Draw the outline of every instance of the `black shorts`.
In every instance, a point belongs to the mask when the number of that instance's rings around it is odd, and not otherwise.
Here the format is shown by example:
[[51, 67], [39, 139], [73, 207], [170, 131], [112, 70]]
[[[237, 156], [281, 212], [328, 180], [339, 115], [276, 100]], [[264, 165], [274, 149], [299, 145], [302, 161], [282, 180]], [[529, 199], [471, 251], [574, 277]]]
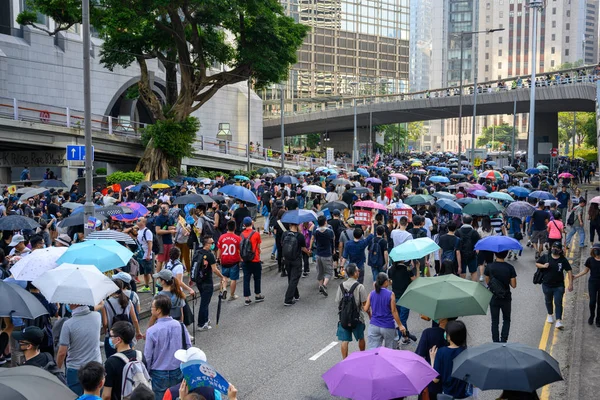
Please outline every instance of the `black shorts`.
[[494, 258], [494, 253], [490, 251], [486, 251], [480, 250], [477, 256], [477, 264], [480, 265], [489, 264], [493, 262]]

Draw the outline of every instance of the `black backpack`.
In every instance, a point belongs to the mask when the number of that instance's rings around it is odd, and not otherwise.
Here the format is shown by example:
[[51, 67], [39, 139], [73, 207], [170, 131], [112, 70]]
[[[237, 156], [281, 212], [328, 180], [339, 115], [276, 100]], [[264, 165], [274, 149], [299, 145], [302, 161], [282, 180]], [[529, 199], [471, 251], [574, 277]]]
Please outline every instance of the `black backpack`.
[[496, 298], [501, 299], [506, 299], [510, 293], [510, 290], [506, 287], [495, 277], [493, 273], [493, 269], [491, 268], [492, 264], [489, 269], [490, 279], [488, 286], [488, 288]]
[[368, 264], [372, 267], [379, 268], [384, 265], [384, 258], [383, 253], [381, 250], [380, 242], [382, 238], [377, 237], [373, 239], [373, 240], [369, 248], [368, 259]]
[[60, 380], [63, 384], [67, 385], [66, 378], [64, 372], [59, 368], [58, 367], [54, 360], [50, 360], [42, 369], [50, 373]]
[[575, 208], [569, 215], [567, 220], [567, 224], [568, 226], [572, 226], [574, 225], [575, 217]]
[[415, 239], [427, 237], [427, 233], [424, 229], [418, 228], [414, 228], [410, 230], [413, 237], [413, 239]]
[[[156, 227], [154, 218], [148, 218], [146, 229], [150, 231], [152, 233], [153, 239], [152, 252], [155, 254], [162, 254], [163, 250], [162, 240], [158, 236], [156, 233]], [[143, 233], [143, 239], [147, 242], [146, 237], [147, 239], [147, 231], [145, 230]]]
[[450, 250], [447, 250], [442, 253], [442, 257], [441, 262], [448, 261], [453, 262], [453, 264], [456, 260], [456, 251], [461, 240], [457, 237], [455, 237], [455, 243], [454, 247]]
[[226, 213], [222, 211], [218, 210], [217, 212], [219, 216], [219, 220], [218, 229], [220, 232], [220, 233], [224, 233], [227, 232], [227, 225], [228, 221], [226, 218]]
[[296, 260], [300, 258], [300, 254], [298, 250], [298, 238], [296, 232], [287, 231], [283, 233], [282, 239], [282, 255], [285, 260], [289, 262]]
[[[125, 307], [121, 313], [117, 315], [116, 311], [110, 301], [111, 300], [107, 300], [107, 303], [111, 309], [113, 313], [113, 317], [111, 326], [115, 324], [117, 322], [123, 321], [127, 322], [131, 322], [130, 317], [128, 313], [126, 313], [128, 307]], [[131, 304], [133, 303], [128, 303]]]
[[352, 286], [349, 291], [345, 290], [343, 283], [340, 284], [340, 288], [342, 292], [342, 298], [339, 304], [339, 319], [341, 327], [347, 330], [351, 330], [357, 327], [360, 322], [360, 312], [355, 300], [354, 293], [356, 287], [361, 283], [355, 282]]
[[468, 261], [472, 260], [475, 256], [473, 238], [473, 234], [476, 232], [472, 229], [467, 233], [461, 233], [460, 242], [460, 247], [461, 257], [463, 261]]
[[241, 259], [245, 262], [252, 262], [256, 255], [251, 242], [251, 238], [257, 231], [252, 231], [247, 237], [241, 236], [242, 239], [240, 245], [240, 255]]

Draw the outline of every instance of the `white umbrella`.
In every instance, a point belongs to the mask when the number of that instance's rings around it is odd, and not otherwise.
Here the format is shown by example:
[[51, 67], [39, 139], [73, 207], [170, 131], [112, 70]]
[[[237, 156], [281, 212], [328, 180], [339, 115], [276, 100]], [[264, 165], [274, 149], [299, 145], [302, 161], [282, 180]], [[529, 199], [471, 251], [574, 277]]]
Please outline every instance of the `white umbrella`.
[[22, 195], [18, 200], [23, 201], [33, 197], [37, 195], [39, 195], [49, 190], [48, 188], [35, 188], [31, 190], [29, 190]]
[[57, 267], [59, 265], [55, 262], [68, 250], [68, 247], [51, 247], [32, 251], [29, 255], [21, 258], [18, 262], [14, 264], [10, 271], [14, 278], [18, 280], [29, 281], [33, 281], [44, 273]]
[[79, 265], [64, 263], [58, 267], [45, 273], [31, 283], [40, 290], [40, 291], [49, 302], [95, 306], [108, 296], [119, 289], [112, 280], [103, 274], [93, 265]]
[[90, 233], [84, 240], [114, 240], [119, 242], [123, 242], [127, 244], [135, 245], [137, 243], [127, 234], [119, 231], [113, 230], [104, 230], [100, 231], [95, 231]]
[[326, 194], [327, 192], [325, 189], [319, 186], [315, 185], [308, 185], [304, 187], [301, 189], [308, 192], [315, 193]]

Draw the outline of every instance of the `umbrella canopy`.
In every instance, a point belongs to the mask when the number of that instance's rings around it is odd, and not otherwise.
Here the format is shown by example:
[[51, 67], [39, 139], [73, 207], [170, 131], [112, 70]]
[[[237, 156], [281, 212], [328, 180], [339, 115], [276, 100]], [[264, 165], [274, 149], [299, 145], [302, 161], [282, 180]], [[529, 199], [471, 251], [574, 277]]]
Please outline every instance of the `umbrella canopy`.
[[563, 380], [558, 361], [542, 350], [518, 343], [488, 343], [474, 347], [469, 347], [454, 359], [452, 376], [458, 379], [466, 381], [483, 390], [490, 390], [497, 389], [527, 392], [532, 392], [541, 387], [557, 381]]
[[530, 168], [526, 170], [525, 173], [531, 175], [539, 174], [540, 173], [540, 169], [536, 168]]
[[48, 189], [46, 188], [34, 188], [32, 189], [27, 191], [23, 194], [20, 196], [19, 201], [23, 201], [41, 194], [48, 191]]
[[89, 234], [84, 240], [114, 240], [118, 242], [122, 242], [127, 244], [134, 245], [136, 244], [136, 241], [127, 234], [119, 231], [113, 230], [103, 230], [99, 231], [94, 231]]
[[502, 168], [502, 169], [508, 172], [513, 172], [517, 170], [514, 167], [510, 166], [505, 166], [503, 167]]
[[[83, 225], [87, 223], [87, 218], [83, 212], [81, 212], [70, 216], [62, 220], [58, 225], [62, 228], [77, 226]], [[102, 221], [106, 220], [106, 217], [102, 215], [95, 215], [95, 219]]]
[[497, 214], [503, 211], [504, 208], [496, 202], [488, 200], [476, 200], [468, 204], [464, 208], [462, 213], [473, 216], [489, 216]]
[[[156, 183], [149, 186], [153, 189], [166, 189], [170, 187], [168, 184], [160, 183]], [[133, 191], [133, 188], [132, 189]]]
[[372, 177], [365, 179], [366, 182], [381, 184], [382, 183], [381, 179]]
[[126, 213], [130, 213], [133, 211], [131, 208], [124, 206], [119, 205], [117, 206], [111, 206], [101, 207], [95, 210], [95, 215], [109, 216], [118, 215]]
[[[274, 173], [266, 173], [261, 175], [261, 179], [270, 178], [275, 178], [276, 176], [276, 174]], [[300, 175], [302, 174], [297, 174]]]
[[43, 180], [38, 186], [46, 188], [67, 188], [66, 184], [59, 180], [53, 179], [49, 179], [51, 180]]
[[292, 210], [284, 213], [281, 219], [281, 223], [289, 223], [298, 225], [307, 222], [317, 222], [317, 217], [316, 213], [311, 210]]
[[274, 182], [280, 184], [298, 184], [299, 182], [297, 178], [293, 176], [287, 175], [283, 175], [276, 178], [275, 178]]
[[393, 248], [389, 255], [393, 262], [419, 259], [428, 255], [435, 251], [439, 250], [440, 248], [432, 239], [426, 237], [418, 239], [409, 240]]
[[486, 161], [485, 164], [491, 166], [495, 166], [498, 164], [494, 161]]
[[164, 184], [169, 186], [170, 187], [174, 187], [176, 186], [176, 182], [170, 179], [164, 179], [162, 180], [158, 180], [153, 182], [153, 184]]
[[600, 204], [600, 196], [596, 196], [590, 200], [590, 203]]
[[350, 189], [349, 192], [355, 194], [359, 195], [362, 194], [372, 193], [372, 190], [368, 188], [364, 187], [357, 187]]
[[243, 202], [252, 204], [257, 205], [258, 201], [254, 193], [247, 189], [241, 186], [233, 185], [227, 185], [219, 189], [220, 193], [227, 195]]
[[527, 197], [531, 192], [531, 191], [523, 187], [515, 186], [508, 188], [508, 192], [511, 193], [515, 194], [518, 197]]
[[535, 198], [539, 200], [555, 200], [556, 198], [551, 194], [548, 192], [539, 190], [537, 191], [531, 192], [528, 196], [528, 197], [533, 198]]
[[557, 176], [560, 178], [574, 178], [574, 177], [571, 173], [565, 172], [562, 173]]
[[545, 170], [545, 171], [549, 170], [549, 167], [545, 165], [541, 164], [539, 164], [535, 167], [540, 170]]
[[257, 173], [261, 174], [272, 173], [276, 174], [277, 172], [274, 168], [268, 167], [262, 167], [257, 170]]
[[479, 283], [460, 278], [454, 275], [443, 275], [435, 277], [426, 277], [417, 279], [410, 284], [397, 304], [434, 319], [448, 318], [471, 315], [486, 315], [492, 293]]
[[449, 183], [450, 181], [447, 177], [443, 176], [433, 176], [428, 179], [432, 182], [439, 183]]
[[536, 208], [532, 205], [527, 202], [523, 201], [517, 201], [508, 205], [505, 211], [506, 215], [510, 217], [514, 217], [523, 218], [530, 216], [535, 212]]
[[61, 203], [61, 207], [73, 210], [80, 207], [83, 207], [83, 204], [79, 203], [71, 202], [66, 202], [62, 204]]
[[124, 202], [119, 204], [132, 210], [132, 213], [125, 214], [113, 215], [112, 218], [116, 220], [121, 221], [130, 222], [135, 220], [148, 214], [149, 212], [147, 208], [140, 203], [130, 202]]
[[442, 209], [443, 209], [453, 214], [462, 214], [463, 210], [461, 206], [459, 204], [452, 200], [448, 199], [441, 199], [437, 201], [436, 200], [436, 205]]
[[54, 375], [36, 366], [21, 366], [14, 368], [2, 368], [0, 372], [0, 391], [5, 399], [20, 400], [38, 399], [42, 397], [48, 399], [56, 399], [67, 400], [76, 399], [78, 396], [73, 392]]
[[248, 177], [241, 175], [235, 175], [233, 178], [233, 179], [238, 180], [244, 181], [248, 181], [249, 179]]
[[431, 203], [434, 198], [434, 197], [427, 195], [414, 195], [407, 197], [404, 201], [404, 203], [411, 206], [414, 206], [423, 204], [427, 204]]
[[490, 251], [496, 253], [497, 253], [509, 250], [523, 250], [522, 246], [517, 240], [507, 236], [489, 236], [482, 239], [477, 242], [474, 248], [476, 250]]
[[[453, 174], [449, 175], [450, 180], [451, 179], [455, 179], [458, 180], [465, 179], [465, 176], [462, 174]], [[470, 174], [470, 171], [469, 172]]]
[[370, 176], [367, 170], [363, 168], [359, 168], [355, 171], [358, 172], [361, 176], [368, 177]]
[[502, 174], [494, 170], [489, 170], [480, 174], [480, 177], [487, 179], [495, 180], [498, 179], [502, 179]]
[[344, 210], [348, 208], [348, 206], [345, 202], [341, 201], [334, 201], [324, 204], [321, 208], [321, 210], [325, 209], [329, 209], [331, 211], [336, 210], [340, 210], [340, 211]]
[[42, 315], [48, 314], [48, 312], [39, 300], [32, 294], [17, 284], [5, 282], [0, 280], [0, 317], [14, 317], [28, 319], [34, 319]]
[[68, 247], [48, 247], [50, 248], [39, 249], [32, 252], [26, 257], [21, 258], [10, 270], [10, 272], [16, 280], [28, 281], [32, 281], [47, 271], [55, 268], [59, 265], [55, 262], [67, 251]]
[[408, 177], [406, 175], [399, 173], [393, 173], [389, 175], [391, 176], [389, 177], [393, 177], [402, 180], [408, 181]]
[[448, 192], [435, 192], [431, 195], [437, 199], [442, 199], [455, 200], [456, 198], [456, 196]]
[[472, 195], [478, 197], [487, 197], [488, 193], [489, 194], [487, 191], [483, 190], [474, 190], [469, 193]]
[[428, 172], [422, 169], [418, 169], [413, 171], [412, 170], [412, 174], [421, 175], [423, 175], [427, 173]]
[[486, 195], [487, 198], [495, 199], [510, 202], [514, 202], [515, 200], [514, 198], [507, 193], [501, 192], [493, 192]]
[[114, 240], [89, 240], [83, 242], [77, 243], [69, 247], [68, 251], [61, 256], [57, 261], [58, 264], [67, 263], [83, 265], [94, 265], [102, 272], [125, 266], [133, 255], [131, 251]]
[[18, 215], [11, 215], [0, 218], [0, 230], [14, 231], [25, 230], [34, 230], [40, 226], [36, 221], [31, 218], [26, 217]]
[[119, 289], [112, 280], [103, 274], [93, 265], [79, 265], [64, 263], [58, 267], [45, 273], [32, 282], [49, 301], [54, 303], [75, 304], [93, 306], [97, 305], [104, 299]]
[[308, 185], [304, 187], [303, 186], [302, 190], [311, 193], [315, 193], [326, 194], [327, 192], [325, 189], [319, 186], [315, 185]]
[[[323, 378], [331, 395], [357, 400], [388, 399], [416, 395], [420, 393], [438, 374], [423, 358], [408, 350], [394, 350], [381, 347], [365, 351], [352, 353], [344, 360], [340, 362], [323, 374]], [[365, 370], [370, 372], [365, 374]]]
[[353, 207], [358, 207], [372, 209], [387, 210], [386, 206], [373, 201], [368, 200], [370, 201], [364, 201], [356, 202]]
[[337, 185], [347, 185], [351, 183], [348, 179], [342, 178], [336, 178], [331, 181], [332, 184]]
[[200, 203], [205, 204], [212, 204], [214, 200], [210, 196], [199, 194], [195, 194], [194, 193], [175, 198], [174, 204], [178, 204], [182, 205], [187, 204], [196, 204]]

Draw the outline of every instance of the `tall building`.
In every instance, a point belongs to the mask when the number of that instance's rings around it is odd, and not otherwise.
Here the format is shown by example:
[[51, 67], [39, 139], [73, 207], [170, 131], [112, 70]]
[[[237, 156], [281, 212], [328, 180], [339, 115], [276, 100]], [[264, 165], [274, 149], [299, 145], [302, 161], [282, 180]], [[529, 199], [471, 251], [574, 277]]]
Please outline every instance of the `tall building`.
[[[286, 111], [299, 111], [307, 104], [301, 100], [327, 96], [346, 96], [402, 93], [408, 91], [409, 51], [409, 0], [280, 0], [288, 15], [293, 17], [296, 21], [311, 27], [298, 54], [298, 63], [291, 68], [288, 80], [285, 84]], [[265, 109], [279, 110], [279, 89], [265, 89], [262, 93]]]

